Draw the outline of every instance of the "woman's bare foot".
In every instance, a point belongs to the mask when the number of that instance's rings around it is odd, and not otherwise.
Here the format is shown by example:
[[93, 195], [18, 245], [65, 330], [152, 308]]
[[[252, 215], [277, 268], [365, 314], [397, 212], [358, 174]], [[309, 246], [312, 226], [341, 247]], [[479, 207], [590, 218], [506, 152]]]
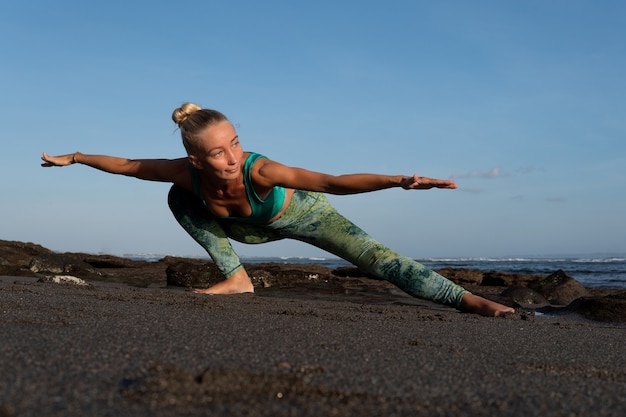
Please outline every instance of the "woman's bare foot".
[[513, 308], [505, 306], [496, 302], [488, 300], [482, 297], [470, 293], [466, 293], [461, 300], [460, 311], [477, 314], [484, 316], [495, 317], [501, 316], [507, 313], [512, 313], [516, 311]]
[[254, 293], [254, 287], [247, 273], [243, 268], [227, 279], [205, 289], [193, 289], [193, 292], [201, 294], [229, 294], [250, 293]]

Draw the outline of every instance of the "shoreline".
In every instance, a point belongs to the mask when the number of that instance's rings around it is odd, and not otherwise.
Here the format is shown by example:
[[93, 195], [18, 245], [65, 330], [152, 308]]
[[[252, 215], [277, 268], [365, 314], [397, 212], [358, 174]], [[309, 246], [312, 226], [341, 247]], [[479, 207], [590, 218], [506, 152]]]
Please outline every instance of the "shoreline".
[[[168, 257], [155, 261], [134, 260], [111, 255], [96, 255], [84, 253], [58, 253], [33, 243], [0, 240], [0, 276], [22, 276], [40, 279], [51, 279], [56, 276], [71, 276], [91, 282], [101, 282], [125, 284], [136, 287], [160, 287], [207, 288], [223, 279], [212, 262], [205, 259]], [[626, 288], [586, 287], [560, 269], [549, 275], [447, 267], [433, 270], [474, 293], [508, 306], [551, 314], [573, 312], [594, 320], [606, 322], [626, 323]], [[368, 303], [389, 304], [413, 304], [416, 300], [396, 288], [393, 284], [374, 278], [352, 266], [333, 267], [311, 263], [263, 262], [243, 263], [257, 291], [280, 297], [288, 296], [305, 299], [324, 299]]]

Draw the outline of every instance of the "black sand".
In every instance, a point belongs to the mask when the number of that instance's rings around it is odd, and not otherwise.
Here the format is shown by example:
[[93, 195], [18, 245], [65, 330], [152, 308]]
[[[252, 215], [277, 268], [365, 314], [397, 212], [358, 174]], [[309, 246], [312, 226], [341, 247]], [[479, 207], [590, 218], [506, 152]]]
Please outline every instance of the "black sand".
[[0, 416], [340, 416], [623, 416], [626, 411], [626, 327], [565, 316], [553, 317], [525, 315], [514, 318], [484, 318], [423, 302], [391, 304], [349, 301], [344, 298], [322, 300], [289, 293], [275, 294], [261, 290], [255, 295], [205, 296], [170, 288], [143, 288], [97, 283], [89, 287], [36, 282], [34, 278], [1, 277], [0, 282]]

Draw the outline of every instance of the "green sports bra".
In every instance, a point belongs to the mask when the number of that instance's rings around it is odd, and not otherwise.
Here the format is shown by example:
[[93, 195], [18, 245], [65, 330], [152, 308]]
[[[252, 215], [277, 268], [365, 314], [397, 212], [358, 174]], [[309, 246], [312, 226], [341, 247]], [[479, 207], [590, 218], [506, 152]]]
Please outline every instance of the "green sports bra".
[[[244, 184], [249, 202], [252, 209], [252, 214], [246, 217], [232, 216], [215, 216], [221, 219], [229, 219], [252, 223], [266, 223], [271, 219], [276, 216], [283, 207], [287, 190], [283, 187], [277, 186], [273, 187], [265, 199], [260, 198], [254, 189], [251, 178], [251, 168], [258, 159], [267, 157], [257, 153], [250, 153], [244, 164], [243, 170], [244, 180]], [[202, 192], [200, 176], [196, 168], [190, 165], [191, 176], [194, 192], [202, 201], [206, 208], [208, 207]]]

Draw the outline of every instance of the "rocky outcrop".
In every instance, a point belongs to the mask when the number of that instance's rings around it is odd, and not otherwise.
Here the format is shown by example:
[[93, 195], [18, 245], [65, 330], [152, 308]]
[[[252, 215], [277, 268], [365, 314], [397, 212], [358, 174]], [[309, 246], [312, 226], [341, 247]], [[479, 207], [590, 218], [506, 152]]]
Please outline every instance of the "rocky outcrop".
[[29, 263], [33, 257], [42, 254], [53, 253], [52, 251], [34, 243], [14, 241], [8, 241], [0, 240], [0, 275], [21, 276], [36, 276], [29, 268]]
[[66, 255], [53, 253], [43, 253], [34, 256], [31, 259], [28, 266], [31, 271], [35, 273], [71, 274], [92, 277], [101, 275], [94, 267], [83, 261], [74, 257]]
[[[37, 277], [46, 282], [71, 282], [62, 278], [69, 275], [79, 280], [115, 282], [136, 286], [164, 285], [199, 288], [207, 288], [223, 279], [216, 266], [210, 261], [175, 257], [166, 257], [156, 262], [135, 261], [110, 255], [99, 255], [79, 253], [57, 253], [37, 244], [0, 240], [0, 275]], [[537, 275], [507, 273], [469, 269], [444, 268], [436, 271], [476, 293], [506, 304], [530, 309], [549, 308], [561, 311], [574, 312], [590, 319], [602, 321], [626, 322], [626, 292], [615, 291], [604, 293], [586, 288], [565, 272], [560, 270], [546, 277]], [[381, 299], [389, 295], [390, 283], [377, 279], [355, 267], [345, 267], [333, 269], [318, 265], [306, 264], [261, 263], [244, 265], [255, 287], [266, 289], [287, 289], [304, 294], [345, 294], [357, 291], [371, 295], [378, 294]]]

